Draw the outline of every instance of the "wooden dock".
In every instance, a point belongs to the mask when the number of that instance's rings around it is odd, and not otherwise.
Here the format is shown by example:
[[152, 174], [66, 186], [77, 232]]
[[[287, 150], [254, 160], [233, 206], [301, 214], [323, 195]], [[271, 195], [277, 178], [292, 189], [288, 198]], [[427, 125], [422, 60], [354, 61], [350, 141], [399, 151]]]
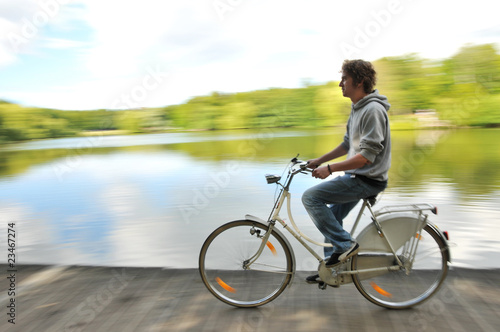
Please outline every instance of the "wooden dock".
[[[262, 307], [253, 309], [240, 309], [222, 303], [208, 292], [202, 283], [197, 270], [183, 270], [152, 268], [87, 267], [77, 266], [21, 266], [15, 273], [15, 281], [10, 280], [6, 265], [0, 266], [5, 276], [0, 283], [0, 331], [20, 331], [24, 332], [91, 331], [119, 332], [138, 331], [348, 331], [500, 331], [500, 270], [483, 270], [451, 269], [442, 288], [432, 299], [417, 307], [406, 310], [387, 310], [370, 303], [360, 295], [352, 284], [335, 289], [330, 287], [323, 291], [303, 281], [309, 272], [298, 272], [292, 285], [276, 300]], [[9, 322], [13, 314], [15, 324]], [[13, 288], [16, 296], [9, 294]]]

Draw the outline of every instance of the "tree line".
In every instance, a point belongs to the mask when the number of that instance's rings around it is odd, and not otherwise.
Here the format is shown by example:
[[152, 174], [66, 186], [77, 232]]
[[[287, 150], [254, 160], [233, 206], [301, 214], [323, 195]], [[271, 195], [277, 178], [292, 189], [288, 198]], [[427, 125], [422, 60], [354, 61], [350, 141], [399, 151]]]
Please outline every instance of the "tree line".
[[[215, 130], [274, 127], [323, 127], [344, 125], [349, 113], [350, 101], [343, 97], [336, 81], [322, 84], [306, 84], [302, 87], [293, 89], [277, 88], [247, 92], [233, 93], [214, 92], [210, 95], [193, 97], [184, 104], [149, 109], [70, 111], [25, 107], [0, 100], [0, 141], [11, 141], [78, 136], [83, 132], [120, 130], [125, 133], [136, 133], [159, 132], [171, 130]], [[383, 95], [387, 95], [391, 104], [390, 114], [392, 121], [411, 124], [416, 121], [415, 114], [422, 110], [432, 113], [443, 123], [452, 126], [500, 126], [500, 55], [493, 44], [466, 45], [450, 58], [442, 60], [423, 59], [416, 54], [382, 58], [373, 62], [378, 74], [377, 87]]]

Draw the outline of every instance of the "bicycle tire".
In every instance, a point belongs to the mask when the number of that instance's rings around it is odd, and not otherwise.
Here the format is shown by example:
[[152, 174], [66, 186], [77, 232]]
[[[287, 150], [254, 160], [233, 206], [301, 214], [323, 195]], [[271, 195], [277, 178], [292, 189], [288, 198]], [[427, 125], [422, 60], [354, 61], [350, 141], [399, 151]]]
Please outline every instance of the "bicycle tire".
[[244, 262], [257, 253], [262, 244], [262, 236], [268, 232], [268, 225], [259, 222], [248, 220], [238, 220], [222, 225], [210, 234], [202, 246], [199, 258], [199, 271], [203, 282], [209, 291], [218, 299], [228, 304], [238, 307], [256, 307], [266, 304], [278, 297], [285, 289], [292, 279], [294, 271], [293, 254], [286, 241], [278, 231], [273, 229], [261, 254], [248, 270], [244, 268]]
[[[406, 270], [388, 271], [370, 276], [364, 275], [362, 273], [353, 275], [353, 281], [356, 287], [363, 296], [374, 304], [391, 309], [403, 309], [412, 307], [427, 300], [437, 292], [447, 275], [449, 255], [447, 245], [438, 233], [431, 226], [426, 225], [420, 233], [415, 235], [418, 244], [414, 262], [408, 274]], [[396, 265], [393, 253], [367, 252], [360, 251], [352, 260], [351, 270], [383, 266]], [[395, 250], [400, 259], [405, 259], [402, 250], [404, 246]], [[384, 261], [387, 263], [376, 263], [377, 258], [379, 262]]]

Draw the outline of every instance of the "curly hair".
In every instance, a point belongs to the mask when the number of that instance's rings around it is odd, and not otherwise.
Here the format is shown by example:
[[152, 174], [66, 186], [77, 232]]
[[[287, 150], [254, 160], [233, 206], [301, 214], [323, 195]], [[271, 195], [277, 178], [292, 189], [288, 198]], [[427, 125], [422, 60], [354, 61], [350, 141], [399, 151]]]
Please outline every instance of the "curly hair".
[[358, 60], [344, 60], [341, 72], [346, 73], [353, 78], [353, 84], [357, 85], [362, 82], [363, 84], [363, 88], [365, 93], [371, 93], [376, 83], [377, 78], [375, 69], [371, 63], [367, 61], [356, 59]]

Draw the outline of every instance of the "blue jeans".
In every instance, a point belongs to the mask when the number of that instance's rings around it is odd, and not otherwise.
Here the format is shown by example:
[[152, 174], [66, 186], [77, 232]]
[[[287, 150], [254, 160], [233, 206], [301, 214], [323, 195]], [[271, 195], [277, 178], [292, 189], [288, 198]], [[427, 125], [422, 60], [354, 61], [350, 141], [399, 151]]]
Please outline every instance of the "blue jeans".
[[329, 181], [325, 181], [305, 191], [302, 197], [302, 202], [307, 212], [318, 229], [325, 237], [325, 242], [331, 243], [334, 247], [325, 247], [324, 252], [326, 257], [331, 256], [332, 253], [342, 253], [346, 251], [350, 248], [352, 241], [351, 234], [343, 229], [343, 220], [361, 199], [371, 196], [376, 195], [385, 189], [386, 183], [380, 186], [376, 186], [368, 184], [359, 178], [351, 178], [351, 174], [346, 174]]

